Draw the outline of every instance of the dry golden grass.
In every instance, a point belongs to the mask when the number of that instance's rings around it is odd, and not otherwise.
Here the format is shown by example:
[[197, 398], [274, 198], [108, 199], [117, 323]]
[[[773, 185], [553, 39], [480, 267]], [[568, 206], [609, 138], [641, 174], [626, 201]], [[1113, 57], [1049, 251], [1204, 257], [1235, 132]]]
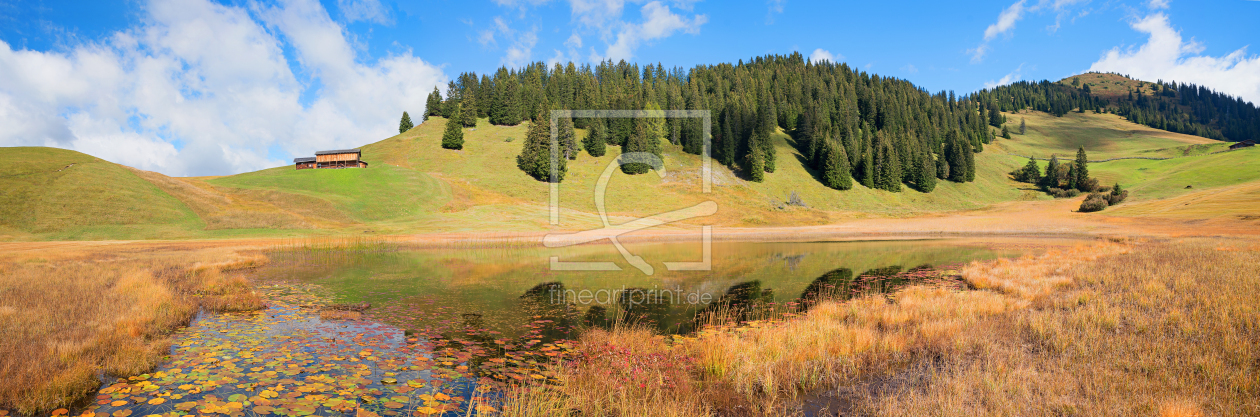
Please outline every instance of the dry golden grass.
[[[266, 258], [236, 256], [222, 250], [175, 251], [159, 253], [115, 251], [108, 253], [60, 253], [54, 249], [47, 252], [50, 261], [30, 254], [0, 260], [0, 376], [0, 408], [11, 408], [26, 415], [67, 406], [96, 389], [98, 372], [114, 375], [136, 375], [154, 367], [170, 347], [169, 332], [190, 322], [199, 306], [216, 311], [261, 309], [261, 301], [235, 271], [260, 265]], [[233, 259], [226, 262], [202, 263], [209, 259]]]
[[925, 383], [864, 397], [858, 407], [865, 413], [876, 415], [1000, 416], [1017, 415], [1142, 416], [1235, 416], [1260, 414], [1260, 307], [1260, 252], [1213, 250], [1220, 242], [1146, 244], [1130, 253], [1108, 257], [1064, 271], [1074, 279], [1075, 288], [1053, 294], [1044, 304], [1008, 315], [996, 316], [963, 335], [975, 341], [973, 347], [944, 358], [944, 366], [920, 376]]
[[1037, 301], [1050, 294], [1055, 290], [1072, 284], [1074, 278], [1068, 273], [1068, 269], [1083, 262], [1091, 262], [1103, 256], [1127, 252], [1130, 247], [1115, 243], [1102, 243], [1089, 246], [1077, 246], [1067, 250], [1054, 250], [1038, 257], [1026, 256], [1016, 259], [1000, 259], [988, 262], [974, 262], [963, 269], [962, 273], [967, 282], [977, 289], [991, 289], [1029, 301]]
[[684, 385], [625, 390], [616, 385], [618, 367], [582, 359], [557, 370], [564, 384], [554, 389], [535, 387], [511, 394], [512, 415], [551, 415], [565, 409], [603, 415], [633, 415], [633, 410], [649, 410], [656, 415], [797, 414], [806, 395], [859, 415], [1099, 415], [1149, 415], [1170, 416], [1255, 415], [1260, 412], [1260, 347], [1260, 255], [1250, 250], [1254, 243], [1164, 243], [1124, 244], [1108, 242], [1017, 259], [973, 263], [962, 270], [966, 280], [980, 290], [964, 291], [924, 286], [909, 287], [890, 295], [874, 295], [843, 302], [827, 301], [793, 319], [707, 329], [694, 337], [669, 340], [641, 330], [592, 331], [581, 340], [582, 357], [609, 351], [668, 355], [670, 364], [694, 362]]
[[502, 409], [504, 416], [528, 416], [565, 414], [564, 409], [586, 415], [617, 416], [698, 416], [749, 409], [719, 383], [699, 380], [694, 358], [685, 351], [664, 342], [664, 338], [647, 329], [635, 327], [621, 327], [610, 330], [592, 330], [582, 335], [578, 356], [562, 368], [556, 366], [553, 370], [560, 380], [557, 386], [534, 385], [518, 387], [510, 392]]

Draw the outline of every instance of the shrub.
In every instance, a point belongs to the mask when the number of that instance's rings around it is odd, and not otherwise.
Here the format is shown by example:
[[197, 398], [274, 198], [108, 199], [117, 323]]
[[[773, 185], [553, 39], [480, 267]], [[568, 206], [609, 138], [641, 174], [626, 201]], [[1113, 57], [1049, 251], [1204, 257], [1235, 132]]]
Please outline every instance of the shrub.
[[1097, 178], [1088, 178], [1077, 184], [1078, 189], [1083, 192], [1092, 192], [1099, 191], [1099, 184]]
[[1074, 189], [1049, 188], [1046, 192], [1056, 198], [1070, 198], [1078, 196], [1080, 194], [1078, 190]]
[[1128, 190], [1121, 190], [1117, 193], [1115, 189], [1113, 189], [1113, 193], [1107, 194], [1106, 199], [1109, 205], [1114, 205], [1118, 204], [1128, 197]]
[[1109, 206], [1108, 200], [1109, 199], [1102, 194], [1094, 193], [1089, 195], [1082, 203], [1078, 210], [1081, 212], [1094, 212], [1101, 211]]

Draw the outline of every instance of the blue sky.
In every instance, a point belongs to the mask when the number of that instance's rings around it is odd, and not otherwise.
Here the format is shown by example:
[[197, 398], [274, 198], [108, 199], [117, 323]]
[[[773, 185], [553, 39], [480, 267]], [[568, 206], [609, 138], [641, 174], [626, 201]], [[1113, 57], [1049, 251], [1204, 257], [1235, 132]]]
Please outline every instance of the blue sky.
[[1260, 103], [1260, 59], [1251, 42], [1260, 38], [1260, 1], [1236, 0], [1047, 0], [951, 2], [732, 1], [518, 0], [473, 1], [311, 0], [250, 1], [174, 0], [99, 0], [91, 2], [51, 0], [0, 0], [0, 126], [0, 146], [41, 145], [79, 150], [117, 162], [174, 175], [230, 174], [278, 165], [319, 148], [358, 146], [394, 134], [401, 110], [421, 111], [426, 92], [465, 71], [490, 72], [501, 65], [517, 66], [530, 61], [594, 62], [606, 58], [688, 67], [798, 51], [807, 56], [837, 60], [881, 75], [905, 78], [932, 91], [953, 90], [962, 93], [1017, 80], [1057, 79], [1090, 70], [1116, 71], [1142, 78], [1196, 82]]

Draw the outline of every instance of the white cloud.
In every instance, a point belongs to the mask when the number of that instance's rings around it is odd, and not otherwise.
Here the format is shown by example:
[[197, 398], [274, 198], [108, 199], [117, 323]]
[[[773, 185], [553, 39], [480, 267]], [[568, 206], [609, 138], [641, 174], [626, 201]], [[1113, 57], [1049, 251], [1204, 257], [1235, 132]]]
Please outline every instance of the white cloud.
[[774, 16], [777, 14], [782, 14], [784, 10], [787, 0], [767, 0], [768, 10], [766, 20], [766, 24], [769, 25], [774, 23]]
[[[564, 43], [568, 53], [553, 49], [556, 53], [547, 61], [565, 60], [578, 61], [580, 57], [579, 49], [585, 46], [589, 49], [588, 59], [593, 62], [609, 59], [616, 60], [631, 59], [638, 48], [648, 42], [669, 37], [677, 33], [698, 34], [701, 26], [709, 21], [705, 14], [693, 14], [686, 16], [672, 11], [671, 6], [679, 10], [690, 12], [699, 0], [633, 0], [628, 2], [644, 4], [640, 7], [641, 21], [635, 24], [622, 18], [628, 0], [566, 0], [570, 7], [574, 31]], [[508, 49], [502, 61], [528, 63], [531, 50], [537, 43], [536, 28], [525, 36], [509, 35], [510, 29], [505, 29], [506, 21], [491, 29], [479, 32], [478, 41], [484, 45], [493, 44], [497, 35], [514, 39], [514, 45]], [[526, 15], [528, 7], [544, 4], [549, 0], [494, 0], [502, 6], [520, 9], [522, 17]], [[602, 54], [594, 46], [584, 41], [583, 35], [595, 35], [607, 45]], [[781, 11], [783, 0], [769, 0], [778, 3]]]
[[612, 23], [618, 22], [623, 12], [625, 0], [569, 0], [573, 20], [588, 28], [602, 29], [607, 32]]
[[659, 1], [653, 1], [644, 5], [640, 10], [644, 20], [639, 24], [623, 24], [616, 36], [616, 41], [607, 48], [603, 57], [614, 61], [631, 59], [635, 51], [642, 43], [670, 36], [679, 31], [691, 34], [697, 34], [703, 24], [707, 22], [707, 16], [702, 14], [696, 15], [689, 19], [671, 12], [668, 6], [664, 5]]
[[[1047, 27], [1047, 30], [1052, 33], [1057, 31], [1061, 27], [1063, 20], [1072, 14], [1073, 10], [1071, 10], [1072, 6], [1084, 3], [1088, 3], [1091, 0], [1041, 0], [1028, 11], [1035, 12], [1046, 10], [1054, 11], [1056, 15], [1054, 24]], [[1077, 17], [1085, 16], [1090, 12], [1084, 9]]]
[[973, 56], [972, 61], [977, 62], [981, 61], [989, 49], [988, 43], [1001, 34], [1009, 34], [1015, 27], [1016, 22], [1024, 17], [1025, 9], [1025, 4], [1026, 0], [1020, 0], [1005, 9], [1000, 13], [996, 22], [988, 26], [984, 32], [984, 40], [982, 44], [968, 51]]
[[[1090, 2], [1092, 0], [1040, 0], [1031, 6], [1026, 5], [1028, 0], [1019, 0], [1001, 11], [996, 21], [984, 29], [983, 40], [977, 47], [967, 50], [966, 53], [972, 56], [972, 63], [980, 63], [991, 49], [990, 42], [1002, 35], [1012, 36], [1017, 23], [1030, 13], [1043, 13], [1048, 11], [1056, 14], [1055, 23], [1047, 27], [1048, 32], [1056, 32], [1061, 25], [1063, 20], [1070, 15], [1074, 6]], [[1081, 15], [1088, 14], [1085, 10]]]
[[[490, 37], [490, 41], [493, 42], [493, 33], [496, 32], [512, 42], [508, 47], [504, 55], [501, 59], [501, 65], [511, 68], [519, 68], [524, 66], [531, 62], [532, 58], [532, 51], [538, 40], [536, 26], [527, 32], [520, 32], [511, 28], [508, 24], [506, 20], [501, 17], [494, 18], [494, 28], [489, 35], [483, 33], [482, 38]], [[482, 41], [481, 43], [484, 45], [488, 42]]]
[[1010, 73], [1007, 74], [997, 81], [991, 81], [985, 82], [985, 89], [990, 89], [1020, 81], [1022, 78], [1022, 70], [1025, 65], [1022, 64]]
[[842, 55], [836, 54], [818, 47], [810, 54], [809, 59], [811, 62], [818, 63], [822, 61], [829, 61], [833, 63], [838, 63], [845, 58]]
[[[317, 149], [359, 146], [394, 134], [400, 111], [421, 109], [427, 92], [447, 79], [440, 69], [407, 53], [385, 57], [374, 63], [362, 63], [344, 32], [315, 0], [288, 0], [274, 7], [254, 10], [256, 17], [244, 8], [220, 5], [203, 0], [177, 0], [146, 3], [140, 24], [98, 42], [71, 46], [65, 52], [16, 50], [0, 40], [0, 126], [0, 146], [54, 146], [82, 151], [119, 163], [173, 175], [203, 175], [239, 173], [287, 163], [267, 156], [274, 149], [295, 156], [307, 155]], [[283, 53], [286, 45], [294, 49], [297, 62], [289, 62]]]
[[391, 24], [392, 20], [387, 9], [381, 4], [379, 0], [337, 0], [338, 9], [340, 9], [345, 19], [350, 22], [363, 21], [368, 21], [380, 24]]
[[1025, 1], [1022, 0], [1011, 5], [1000, 13], [997, 22], [987, 27], [984, 33], [984, 41], [990, 41], [1000, 34], [1007, 33], [1014, 29], [1016, 22], [1022, 18], [1025, 10], [1024, 5]]
[[1155, 10], [1161, 9], [1165, 9], [1169, 8], [1170, 4], [1170, 0], [1151, 0], [1147, 3], [1149, 8]]
[[1220, 57], [1199, 55], [1204, 49], [1202, 45], [1192, 39], [1188, 41], [1183, 39], [1181, 33], [1172, 27], [1167, 16], [1162, 13], [1156, 13], [1131, 23], [1132, 28], [1149, 35], [1147, 42], [1136, 49], [1116, 47], [1104, 54], [1098, 61], [1091, 65], [1089, 71], [1124, 73], [1148, 81], [1158, 80], [1194, 83], [1240, 97], [1253, 103], [1260, 103], [1260, 55], [1247, 55], [1246, 46]]

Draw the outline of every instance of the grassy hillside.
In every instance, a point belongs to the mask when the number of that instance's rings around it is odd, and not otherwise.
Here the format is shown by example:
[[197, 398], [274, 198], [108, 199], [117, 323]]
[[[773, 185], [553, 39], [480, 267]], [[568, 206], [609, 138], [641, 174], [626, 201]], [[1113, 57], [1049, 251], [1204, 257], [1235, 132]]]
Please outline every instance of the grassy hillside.
[[[435, 232], [548, 230], [548, 185], [524, 175], [514, 164], [525, 137], [526, 126], [492, 126], [483, 120], [476, 129], [465, 129], [465, 148], [457, 152], [439, 147], [445, 120], [434, 118], [408, 132], [361, 147], [370, 169], [296, 170], [288, 166], [224, 177], [174, 178], [121, 166], [76, 152], [46, 148], [7, 148], [0, 159], [10, 170], [0, 177], [0, 196], [13, 203], [0, 206], [0, 239], [95, 239], [196, 238], [361, 233], [397, 234]], [[1006, 115], [1015, 133], [1022, 117], [1029, 132], [998, 140], [977, 155], [977, 182], [964, 184], [941, 181], [934, 193], [923, 194], [906, 187], [898, 194], [856, 186], [845, 192], [825, 188], [803, 163], [788, 134], [776, 133], [777, 169], [761, 183], [747, 182], [725, 167], [713, 164], [713, 193], [701, 194], [701, 159], [672, 145], [664, 145], [665, 174], [626, 175], [615, 169], [605, 199], [612, 223], [688, 207], [710, 200], [717, 202], [719, 213], [690, 223], [742, 226], [822, 224], [869, 216], [900, 217], [935, 212], [975, 209], [1006, 201], [1050, 198], [1008, 179], [1006, 173], [1025, 164], [1027, 155], [1072, 157], [1078, 147], [1085, 146], [1092, 160], [1123, 157], [1175, 157], [1166, 161], [1126, 160], [1094, 163], [1090, 171], [1105, 184], [1119, 182], [1134, 192], [1130, 202], [1107, 212], [1119, 215], [1144, 215], [1171, 210], [1171, 203], [1138, 210], [1137, 205], [1228, 189], [1234, 205], [1248, 203], [1255, 193], [1239, 184], [1260, 183], [1260, 151], [1250, 150], [1210, 154], [1226, 146], [1211, 140], [1147, 128], [1110, 115], [1072, 113], [1060, 118], [1036, 112]], [[593, 200], [596, 181], [620, 150], [610, 145], [608, 155], [596, 159], [584, 153], [568, 164], [568, 175], [560, 186], [561, 230], [601, 226]], [[794, 191], [807, 207], [784, 205]]]
[[[859, 213], [886, 215], [903, 215], [929, 211], [968, 209], [1019, 197], [1019, 192], [1001, 175], [1014, 167], [1008, 159], [989, 154], [978, 155], [978, 183], [962, 185], [942, 182], [934, 193], [926, 194], [906, 188], [902, 193], [890, 193], [857, 186], [853, 190], [841, 192], [824, 187], [801, 162], [797, 151], [786, 134], [773, 135], [778, 149], [777, 172], [767, 175], [764, 183], [746, 182], [722, 165], [713, 164], [713, 193], [701, 194], [701, 158], [681, 151], [680, 147], [666, 144], [663, 154], [667, 173], [663, 179], [652, 173], [632, 176], [616, 171], [611, 179], [605, 201], [610, 212], [623, 216], [641, 216], [673, 210], [712, 200], [719, 204], [719, 213], [713, 221], [720, 224], [813, 224]], [[465, 150], [452, 151], [439, 148], [444, 119], [435, 118], [402, 135], [363, 147], [365, 159], [426, 172], [440, 177], [455, 189], [457, 202], [452, 208], [484, 204], [533, 206], [545, 211], [548, 195], [548, 186], [521, 173], [514, 164], [525, 133], [525, 125], [512, 127], [494, 126], [483, 121], [475, 131], [465, 131]], [[568, 174], [559, 187], [562, 208], [587, 213], [596, 213], [593, 197], [596, 182], [606, 167], [616, 159], [620, 149], [614, 145], [604, 157], [594, 158], [584, 153], [568, 164]], [[794, 190], [809, 207], [780, 207]]]
[[5, 149], [0, 154], [0, 166], [5, 167], [0, 176], [0, 235], [0, 239], [25, 239], [37, 235], [55, 239], [88, 239], [169, 236], [184, 236], [187, 230], [201, 229], [201, 219], [183, 204], [151, 183], [134, 174], [132, 170], [82, 153], [54, 148], [23, 147]]
[[[997, 143], [1002, 151], [1028, 157], [1048, 158], [1052, 155], [1073, 158], [1080, 147], [1085, 147], [1091, 160], [1097, 160], [1122, 157], [1160, 157], [1183, 156], [1188, 145], [1201, 145], [1194, 148], [1196, 153], [1227, 149], [1228, 143], [1200, 137], [1168, 132], [1132, 123], [1119, 116], [1112, 114], [1079, 113], [1071, 112], [1061, 117], [1039, 112], [1007, 113], [1007, 125], [1012, 134], [1011, 140], [998, 139]], [[1026, 135], [1018, 134], [1021, 118], [1027, 124]]]

